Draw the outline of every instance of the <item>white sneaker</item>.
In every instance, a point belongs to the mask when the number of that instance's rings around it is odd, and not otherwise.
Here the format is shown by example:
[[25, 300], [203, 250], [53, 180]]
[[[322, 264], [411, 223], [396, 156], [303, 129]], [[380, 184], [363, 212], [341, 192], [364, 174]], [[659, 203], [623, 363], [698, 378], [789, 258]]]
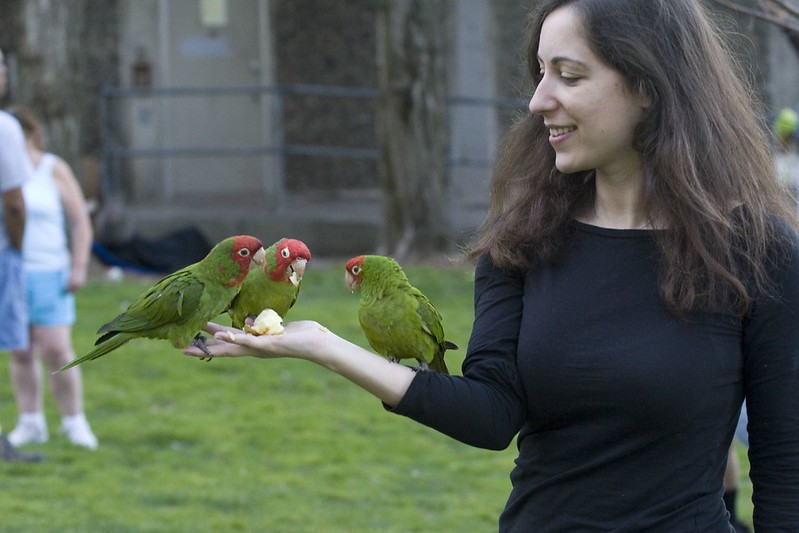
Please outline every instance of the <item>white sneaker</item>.
[[7, 436], [9, 442], [15, 447], [23, 446], [28, 444], [41, 443], [47, 442], [49, 437], [46, 423], [42, 420], [25, 419], [21, 417], [16, 426]]
[[88, 422], [82, 414], [69, 417], [65, 417], [62, 421], [62, 425], [59, 431], [64, 434], [71, 443], [92, 450], [96, 450], [98, 446], [98, 440], [92, 431]]

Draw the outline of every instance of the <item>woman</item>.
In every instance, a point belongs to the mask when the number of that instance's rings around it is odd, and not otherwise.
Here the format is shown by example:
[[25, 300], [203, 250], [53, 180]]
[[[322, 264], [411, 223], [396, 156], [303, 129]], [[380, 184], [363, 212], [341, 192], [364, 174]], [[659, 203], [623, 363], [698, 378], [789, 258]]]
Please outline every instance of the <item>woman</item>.
[[288, 323], [285, 335], [255, 337], [210, 324], [218, 342], [211, 348], [215, 355], [295, 356], [323, 365], [369, 390], [392, 409], [470, 445], [503, 449], [518, 435], [519, 455], [511, 476], [513, 488], [499, 522], [499, 531], [732, 531], [722, 498], [725, 461], [743, 399], [747, 397], [755, 527], [764, 531], [799, 531], [799, 253], [793, 218], [774, 176], [765, 130], [757, 119], [747, 90], [699, 2], [692, 0], [541, 0], [531, 18], [528, 61], [535, 85], [528, 115], [511, 132], [492, 180], [489, 214], [470, 252], [477, 261], [475, 281], [475, 320], [462, 377], [411, 370], [385, 361], [310, 322]]
[[[11, 351], [10, 374], [20, 415], [18, 424], [8, 436], [10, 442], [16, 446], [46, 442], [49, 436], [43, 408], [42, 380], [37, 357], [41, 358], [51, 373], [74, 359], [71, 337], [75, 314], [74, 292], [81, 288], [86, 280], [93, 232], [85, 199], [78, 183], [69, 165], [59, 157], [44, 151], [38, 122], [27, 108], [18, 106], [10, 111], [19, 121], [25, 134], [27, 150], [34, 168], [34, 176], [23, 188], [28, 214], [23, 246], [23, 256], [29, 307], [31, 344], [28, 349]], [[93, 450], [97, 448], [98, 442], [84, 414], [81, 370], [74, 368], [51, 376], [51, 384], [54, 397], [62, 416], [61, 430], [71, 443]]]

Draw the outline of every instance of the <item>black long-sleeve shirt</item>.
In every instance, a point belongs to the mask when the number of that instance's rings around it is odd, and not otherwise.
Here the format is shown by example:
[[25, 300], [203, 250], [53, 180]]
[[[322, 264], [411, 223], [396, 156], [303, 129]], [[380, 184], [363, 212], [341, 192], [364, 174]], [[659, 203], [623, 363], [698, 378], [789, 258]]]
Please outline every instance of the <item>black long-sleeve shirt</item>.
[[501, 532], [601, 531], [730, 532], [721, 493], [728, 450], [744, 396], [749, 414], [751, 476], [757, 533], [799, 530], [799, 246], [795, 246], [771, 269], [779, 299], [760, 298], [744, 317], [733, 313], [697, 314], [680, 319], [668, 311], [658, 295], [657, 258], [652, 231], [616, 230], [575, 223], [575, 237], [566, 254], [555, 265], [540, 265], [526, 273], [498, 269], [487, 257], [478, 262], [475, 278], [475, 321], [461, 377], [427, 372], [418, 373], [396, 411], [473, 446], [505, 449], [518, 433], [518, 457], [511, 475], [513, 488], [498, 524]]

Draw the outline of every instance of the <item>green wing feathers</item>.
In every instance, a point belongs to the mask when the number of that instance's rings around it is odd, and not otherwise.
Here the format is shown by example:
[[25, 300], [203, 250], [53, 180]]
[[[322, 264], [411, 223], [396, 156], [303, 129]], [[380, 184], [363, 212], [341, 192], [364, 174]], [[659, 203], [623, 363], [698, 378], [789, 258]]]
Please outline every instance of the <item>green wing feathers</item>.
[[194, 274], [191, 270], [177, 272], [165, 277], [131, 303], [127, 310], [99, 328], [98, 334], [109, 332], [143, 333], [163, 325], [185, 322], [200, 305], [204, 285]]
[[425, 295], [415, 288], [411, 288], [416, 292], [415, 296], [418, 303], [417, 312], [420, 317], [423, 331], [433, 340], [434, 350], [431, 359], [427, 361], [431, 369], [438, 372], [449, 373], [447, 366], [444, 359], [444, 354], [447, 349], [458, 349], [457, 345], [445, 339], [442, 323], [442, 318], [440, 314]]
[[203, 314], [205, 285], [195, 274], [191, 268], [173, 273], [162, 279], [131, 303], [125, 311], [98, 329], [99, 338], [95, 341], [95, 346], [90, 352], [62, 367], [58, 372], [106, 354], [135, 338], [168, 339], [176, 347], [187, 346], [199, 330], [212, 317], [202, 320]]

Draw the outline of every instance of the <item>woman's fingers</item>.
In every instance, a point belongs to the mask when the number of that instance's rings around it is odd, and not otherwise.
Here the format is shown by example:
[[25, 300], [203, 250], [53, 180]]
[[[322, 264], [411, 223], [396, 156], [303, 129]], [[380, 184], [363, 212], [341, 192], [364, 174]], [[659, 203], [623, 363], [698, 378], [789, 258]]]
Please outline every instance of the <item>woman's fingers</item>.
[[217, 332], [222, 331], [230, 330], [235, 331], [242, 331], [231, 327], [225, 326], [212, 322], [207, 322], [205, 327], [205, 331], [213, 335]]
[[[320, 335], [330, 335], [329, 331], [323, 326], [314, 321], [299, 321], [287, 323], [283, 333], [272, 335], [253, 335], [236, 328], [221, 325], [211, 322], [206, 323], [205, 331], [214, 336], [205, 342], [211, 356], [240, 356], [249, 355], [269, 358], [273, 357], [302, 356], [310, 346], [319, 345]], [[182, 350], [184, 354], [197, 357], [209, 357], [198, 348], [191, 346]]]

